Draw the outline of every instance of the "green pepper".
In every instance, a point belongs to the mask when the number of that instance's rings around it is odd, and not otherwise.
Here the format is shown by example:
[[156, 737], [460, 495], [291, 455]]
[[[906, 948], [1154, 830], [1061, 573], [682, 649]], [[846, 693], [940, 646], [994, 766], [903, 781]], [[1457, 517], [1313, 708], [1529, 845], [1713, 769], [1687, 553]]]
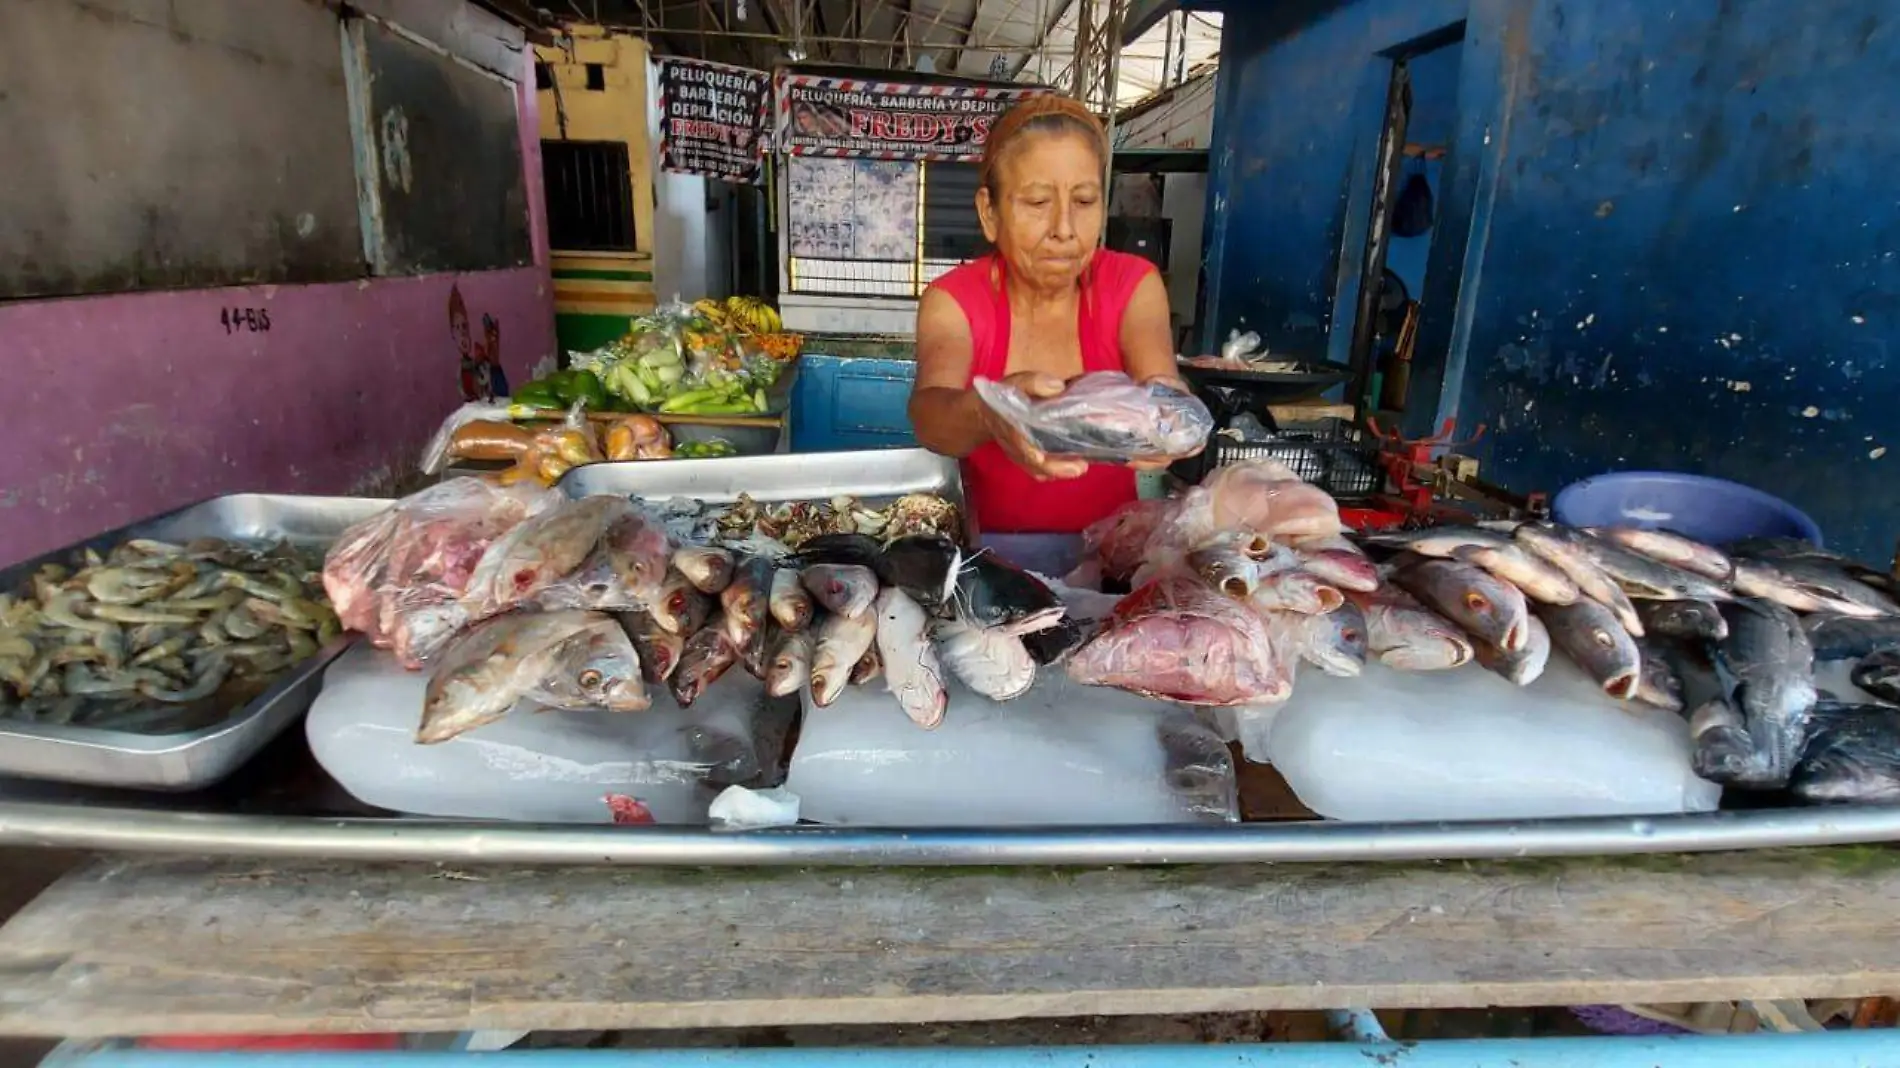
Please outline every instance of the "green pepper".
[[514, 391], [510, 399], [512, 403], [538, 409], [557, 409], [563, 407], [563, 403], [551, 384], [546, 380], [537, 380], [526, 384]]
[[606, 391], [600, 379], [591, 371], [580, 369], [573, 369], [550, 375], [548, 381], [561, 407], [568, 407], [578, 402], [589, 408], [594, 408], [604, 403]]

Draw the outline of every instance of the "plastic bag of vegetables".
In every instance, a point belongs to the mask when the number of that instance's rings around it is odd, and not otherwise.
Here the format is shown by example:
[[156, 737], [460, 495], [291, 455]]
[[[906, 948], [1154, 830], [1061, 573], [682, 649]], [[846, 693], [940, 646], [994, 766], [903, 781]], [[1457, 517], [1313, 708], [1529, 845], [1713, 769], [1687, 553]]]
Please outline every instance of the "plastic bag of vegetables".
[[582, 405], [578, 402], [570, 409], [562, 422], [534, 432], [531, 442], [511, 466], [498, 474], [497, 479], [503, 486], [530, 480], [551, 487], [571, 468], [605, 460]]
[[759, 353], [746, 354], [736, 333], [701, 310], [675, 302], [646, 317], [637, 318], [627, 336], [595, 352], [573, 355], [574, 366], [594, 372], [609, 392], [637, 409], [675, 414], [718, 415], [754, 415], [768, 410], [765, 392], [776, 380], [781, 364]]

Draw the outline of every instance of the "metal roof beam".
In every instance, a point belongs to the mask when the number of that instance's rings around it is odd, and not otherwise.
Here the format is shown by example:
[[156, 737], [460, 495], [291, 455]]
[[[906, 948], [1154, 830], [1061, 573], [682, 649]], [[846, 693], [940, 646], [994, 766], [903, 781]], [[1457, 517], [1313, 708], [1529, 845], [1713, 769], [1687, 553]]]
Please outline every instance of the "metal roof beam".
[[1049, 19], [1009, 73], [1009, 80], [1017, 80], [1030, 61], [1044, 49], [1050, 37], [1074, 4], [1076, 0], [1056, 0]]

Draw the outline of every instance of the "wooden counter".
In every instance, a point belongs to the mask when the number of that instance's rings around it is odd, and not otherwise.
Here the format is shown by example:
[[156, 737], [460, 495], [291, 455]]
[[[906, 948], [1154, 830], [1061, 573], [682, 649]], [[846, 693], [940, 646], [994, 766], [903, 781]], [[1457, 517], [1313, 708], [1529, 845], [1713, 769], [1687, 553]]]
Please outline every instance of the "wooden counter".
[[1321, 1008], [1534, 1005], [1857, 996], [1900, 993], [1900, 944], [1891, 915], [1900, 893], [1900, 852], [1845, 847], [1802, 851], [1473, 864], [1160, 868], [1109, 870], [927, 870], [707, 871], [471, 868], [121, 857], [99, 860], [68, 875], [0, 929], [0, 1033], [85, 1036], [166, 1032], [451, 1031], [475, 1029], [610, 1029], [989, 1019], [1037, 1016]]

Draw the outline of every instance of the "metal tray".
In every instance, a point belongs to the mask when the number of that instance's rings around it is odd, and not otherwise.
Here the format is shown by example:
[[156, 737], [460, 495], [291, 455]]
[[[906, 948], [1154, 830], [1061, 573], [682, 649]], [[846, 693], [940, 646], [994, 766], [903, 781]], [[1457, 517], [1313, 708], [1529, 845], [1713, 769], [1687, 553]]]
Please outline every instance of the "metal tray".
[[632, 461], [591, 464], [571, 469], [558, 485], [570, 498], [594, 495], [635, 495], [657, 501], [680, 495], [718, 504], [734, 501], [742, 491], [761, 502], [824, 500], [842, 493], [872, 503], [910, 493], [934, 493], [966, 511], [957, 461], [919, 449], [903, 449], [746, 456], [664, 462]]
[[[21, 723], [0, 719], [0, 774], [91, 785], [174, 791], [198, 789], [223, 779], [308, 709], [320, 688], [322, 669], [354, 640], [346, 636], [298, 664], [224, 722], [195, 731], [176, 734], [148, 734], [82, 727]], [[114, 530], [0, 570], [0, 590], [18, 590], [43, 563], [67, 563], [83, 548], [105, 550], [135, 536], [176, 542], [212, 536], [238, 540], [284, 540], [296, 545], [325, 546], [350, 525], [391, 505], [390, 499], [242, 494], [214, 498]]]

